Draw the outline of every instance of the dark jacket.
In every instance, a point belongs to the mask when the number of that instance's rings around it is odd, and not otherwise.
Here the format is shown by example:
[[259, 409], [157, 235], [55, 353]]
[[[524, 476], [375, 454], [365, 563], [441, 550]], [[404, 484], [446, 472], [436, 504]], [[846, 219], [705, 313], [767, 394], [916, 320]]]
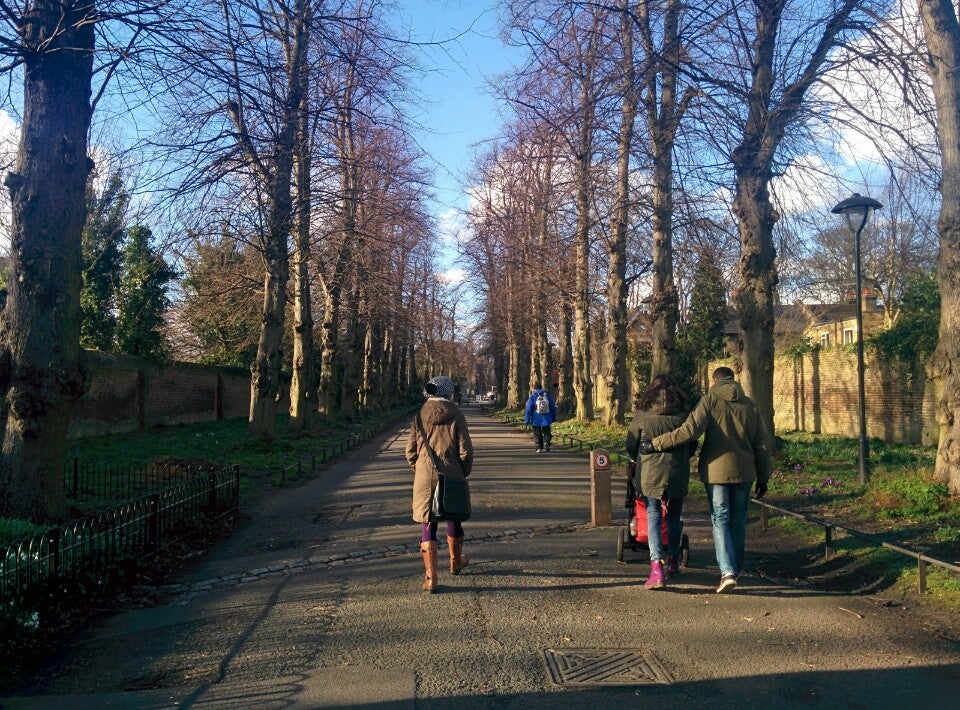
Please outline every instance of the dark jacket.
[[[556, 405], [551, 395], [546, 390], [538, 389], [533, 391], [526, 405], [525, 412], [524, 423], [536, 426], [549, 426], [557, 419], [557, 410]], [[536, 410], [536, 401], [540, 394], [546, 395], [550, 406], [550, 412], [547, 414], [538, 414]]]
[[[438, 458], [441, 472], [449, 476], [466, 478], [471, 474], [473, 459], [473, 446], [464, 416], [455, 404], [444, 398], [431, 397], [423, 405], [419, 413], [429, 444]], [[430, 522], [430, 507], [432, 492], [437, 480], [430, 455], [423, 445], [424, 441], [415, 420], [410, 427], [405, 453], [408, 462], [414, 469], [412, 508], [413, 520], [420, 523]]]
[[676, 499], [685, 497], [688, 493], [690, 472], [689, 458], [696, 446], [696, 441], [687, 446], [678, 447], [670, 451], [658, 452], [637, 456], [641, 439], [651, 439], [661, 434], [672, 431], [681, 425], [688, 415], [688, 411], [666, 406], [665, 397], [661, 396], [660, 401], [654, 403], [649, 410], [638, 410], [633, 419], [626, 438], [626, 449], [631, 459], [637, 461], [639, 476], [639, 493], [647, 497]]
[[680, 428], [672, 432], [655, 437], [652, 442], [655, 449], [659, 451], [686, 444], [706, 434], [699, 458], [699, 476], [704, 483], [717, 484], [747, 483], [757, 481], [766, 484], [770, 473], [769, 455], [765, 446], [765, 427], [757, 407], [745, 394], [740, 385], [732, 379], [723, 379], [713, 385]]

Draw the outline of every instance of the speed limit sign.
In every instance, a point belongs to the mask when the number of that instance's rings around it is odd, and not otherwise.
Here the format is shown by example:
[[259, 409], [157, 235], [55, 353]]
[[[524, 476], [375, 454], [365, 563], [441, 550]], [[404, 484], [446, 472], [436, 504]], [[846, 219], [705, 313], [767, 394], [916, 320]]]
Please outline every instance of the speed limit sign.
[[609, 468], [610, 464], [610, 458], [608, 453], [604, 451], [594, 451], [594, 468], [597, 470], [605, 470]]

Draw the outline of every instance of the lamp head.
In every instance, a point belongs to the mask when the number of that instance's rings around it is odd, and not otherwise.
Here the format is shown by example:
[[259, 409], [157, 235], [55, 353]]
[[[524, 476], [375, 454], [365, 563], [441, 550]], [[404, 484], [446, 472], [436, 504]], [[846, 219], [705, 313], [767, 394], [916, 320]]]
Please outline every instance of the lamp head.
[[855, 192], [851, 197], [845, 199], [832, 208], [831, 212], [835, 214], [842, 214], [845, 218], [848, 229], [856, 235], [862, 230], [873, 211], [882, 208], [882, 204], [876, 200], [867, 196], [863, 196]]

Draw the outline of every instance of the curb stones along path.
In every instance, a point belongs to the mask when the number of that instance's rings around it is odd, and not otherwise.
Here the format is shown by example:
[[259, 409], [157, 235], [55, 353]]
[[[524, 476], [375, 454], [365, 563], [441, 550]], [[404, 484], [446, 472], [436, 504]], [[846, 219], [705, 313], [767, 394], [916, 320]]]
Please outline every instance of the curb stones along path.
[[[440, 574], [441, 593], [422, 595], [417, 528], [408, 515], [411, 477], [402, 455], [407, 432], [402, 427], [377, 439], [298, 488], [281, 490], [252, 510], [250, 522], [162, 591], [163, 603], [113, 616], [73, 639], [21, 697], [0, 699], [3, 708], [305, 708], [338, 707], [401, 708], [553, 708], [678, 703], [688, 707], [720, 708], [765, 703], [781, 707], [823, 708], [952, 707], [960, 695], [960, 646], [929, 634], [901, 609], [885, 607], [869, 597], [836, 595], [780, 584], [748, 574], [734, 595], [715, 595], [716, 576], [706, 515], [695, 507], [685, 519], [691, 542], [691, 566], [664, 592], [643, 590], [645, 571], [639, 554], [615, 563], [616, 528], [590, 529], [586, 458], [561, 451], [536, 455], [530, 437], [466, 408], [478, 455], [472, 486], [476, 516], [466, 526], [470, 565], [459, 575]], [[749, 550], [776, 550], [776, 534], [752, 524], [747, 537]], [[615, 482], [614, 507], [622, 498], [622, 481]]]

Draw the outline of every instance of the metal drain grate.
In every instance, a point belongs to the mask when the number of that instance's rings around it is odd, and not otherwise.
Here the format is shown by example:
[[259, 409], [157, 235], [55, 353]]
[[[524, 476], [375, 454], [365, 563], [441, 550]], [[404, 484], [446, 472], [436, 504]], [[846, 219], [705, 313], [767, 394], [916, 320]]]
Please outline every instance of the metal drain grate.
[[582, 648], [570, 648], [566, 649], [544, 649], [544, 658], [552, 680], [556, 685], [628, 686], [659, 684], [670, 684], [674, 681], [655, 656], [628, 649]]

